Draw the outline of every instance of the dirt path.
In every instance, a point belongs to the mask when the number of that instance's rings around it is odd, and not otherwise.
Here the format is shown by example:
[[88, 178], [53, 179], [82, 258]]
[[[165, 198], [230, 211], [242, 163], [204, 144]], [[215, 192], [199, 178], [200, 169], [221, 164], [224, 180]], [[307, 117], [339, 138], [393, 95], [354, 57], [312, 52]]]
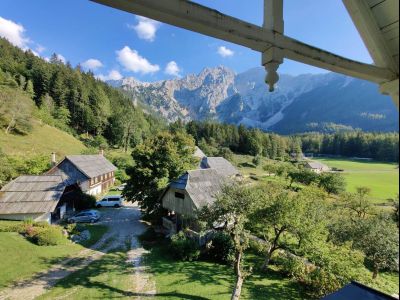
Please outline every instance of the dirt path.
[[94, 261], [99, 259], [113, 249], [122, 248], [126, 248], [130, 241], [130, 249], [128, 252], [128, 263], [132, 263], [134, 267], [133, 282], [135, 292], [139, 295], [148, 293], [149, 296], [155, 294], [155, 287], [147, 274], [141, 264], [142, 256], [145, 252], [138, 242], [137, 236], [144, 232], [146, 228], [144, 224], [140, 221], [141, 215], [138, 207], [132, 205], [119, 209], [106, 209], [101, 211], [102, 215], [102, 219], [100, 223], [108, 226], [110, 230], [90, 249], [85, 249], [72, 258], [55, 265], [45, 272], [39, 273], [32, 278], [16, 283], [11, 287], [0, 292], [0, 300], [9, 300], [19, 299], [28, 300], [33, 299], [45, 293], [50, 289], [61, 279], [79, 270], [84, 268]]

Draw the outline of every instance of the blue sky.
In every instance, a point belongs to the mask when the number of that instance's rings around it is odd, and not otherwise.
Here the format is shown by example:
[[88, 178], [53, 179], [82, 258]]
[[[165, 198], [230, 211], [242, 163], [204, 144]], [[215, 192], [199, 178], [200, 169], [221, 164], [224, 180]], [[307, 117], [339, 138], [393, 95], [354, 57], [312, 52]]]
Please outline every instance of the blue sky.
[[[74, 65], [80, 63], [93, 70], [95, 74], [105, 79], [123, 76], [132, 76], [144, 81], [152, 81], [201, 72], [202, 68], [224, 65], [239, 73], [260, 65], [260, 53], [219, 40], [142, 18], [85, 0], [0, 0], [0, 36], [5, 36], [21, 48], [31, 49], [43, 57], [48, 57], [53, 53], [57, 53]], [[345, 8], [340, 0], [285, 0], [284, 12], [285, 24], [285, 34], [310, 44], [350, 58], [369, 63], [371, 59]], [[198, 0], [197, 2], [219, 10], [224, 13], [240, 18], [258, 25], [262, 24], [263, 0]], [[325, 71], [295, 62], [285, 60], [279, 71], [287, 74], [320, 73]]]

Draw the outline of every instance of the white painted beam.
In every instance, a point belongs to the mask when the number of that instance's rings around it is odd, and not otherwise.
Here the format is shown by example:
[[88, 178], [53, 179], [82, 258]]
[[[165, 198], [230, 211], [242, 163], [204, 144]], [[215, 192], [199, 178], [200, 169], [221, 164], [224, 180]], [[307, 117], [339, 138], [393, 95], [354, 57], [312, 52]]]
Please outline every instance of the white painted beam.
[[364, 42], [372, 58], [377, 66], [388, 68], [397, 73], [399, 72], [399, 67], [392, 56], [390, 50], [374, 16], [367, 2], [363, 0], [343, 0], [343, 2], [346, 7]]
[[278, 34], [266, 29], [223, 14], [217, 11], [187, 0], [90, 0], [95, 2], [125, 11], [144, 16], [166, 23], [234, 43], [253, 49], [262, 53], [271, 47], [281, 48], [287, 58], [318, 67], [324, 68], [331, 71], [379, 83], [390, 81], [396, 79], [397, 75], [389, 69], [363, 63], [348, 59], [300, 42], [291, 38]]
[[392, 98], [398, 110], [399, 110], [399, 79], [396, 79], [396, 80], [389, 82], [387, 82], [381, 85], [380, 88], [381, 93], [386, 95], [390, 95]]

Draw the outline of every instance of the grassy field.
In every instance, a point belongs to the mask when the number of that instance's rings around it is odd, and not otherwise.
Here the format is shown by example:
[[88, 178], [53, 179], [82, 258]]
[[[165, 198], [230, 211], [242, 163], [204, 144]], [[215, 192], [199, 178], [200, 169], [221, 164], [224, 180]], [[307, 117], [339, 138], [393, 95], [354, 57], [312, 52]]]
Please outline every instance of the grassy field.
[[357, 161], [343, 158], [339, 159], [319, 158], [314, 159], [319, 161], [331, 167], [332, 167], [344, 170], [343, 174], [346, 178], [348, 191], [353, 192], [360, 186], [366, 186], [372, 189], [371, 198], [374, 202], [379, 203], [385, 202], [389, 198], [394, 198], [399, 192], [399, 170], [397, 164], [372, 162]]
[[[157, 291], [156, 299], [175, 300], [181, 299], [212, 300], [219, 300], [230, 299], [231, 294], [235, 279], [232, 268], [228, 266], [203, 261], [187, 262], [183, 262], [177, 261], [169, 257], [167, 250], [162, 247], [154, 247], [145, 259], [145, 263], [150, 267], [150, 271], [156, 283]], [[242, 299], [253, 299], [290, 300], [305, 299], [299, 292], [300, 289], [298, 285], [283, 277], [277, 272], [271, 269], [267, 275], [255, 273], [246, 280], [243, 289]]]
[[106, 226], [87, 226], [91, 234], [91, 239], [82, 245], [71, 243], [66, 245], [54, 246], [38, 246], [30, 242], [18, 233], [12, 232], [0, 232], [0, 288], [3, 288], [12, 282], [18, 280], [31, 277], [35, 273], [46, 270], [53, 264], [70, 257], [97, 241], [106, 231]]
[[99, 260], [92, 263], [86, 267], [68, 276], [61, 280], [47, 293], [36, 299], [56, 299], [60, 298], [65, 299], [122, 299], [131, 299], [135, 296], [131, 288], [133, 281], [133, 269], [126, 263], [127, 257], [125, 251], [115, 251], [105, 255]]
[[66, 155], [75, 154], [79, 154], [87, 148], [81, 142], [71, 135], [53, 127], [46, 125], [42, 125], [38, 122], [34, 122], [32, 132], [27, 135], [23, 135], [5, 134], [3, 130], [0, 131], [0, 148], [6, 153], [4, 154], [22, 156], [27, 157], [42, 154], [50, 155], [50, 153], [54, 152], [58, 155], [58, 159]]

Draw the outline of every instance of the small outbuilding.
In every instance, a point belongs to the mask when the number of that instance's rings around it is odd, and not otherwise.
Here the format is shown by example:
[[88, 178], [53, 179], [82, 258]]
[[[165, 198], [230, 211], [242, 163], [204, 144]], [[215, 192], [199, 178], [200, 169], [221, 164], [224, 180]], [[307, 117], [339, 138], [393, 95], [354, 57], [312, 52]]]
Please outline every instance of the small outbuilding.
[[323, 298], [322, 300], [362, 300], [397, 300], [398, 298], [393, 297], [371, 288], [362, 284], [353, 281], [338, 291]]
[[305, 168], [306, 168], [318, 174], [325, 173], [323, 172], [327, 172], [331, 169], [329, 167], [324, 164], [320, 163], [321, 162], [311, 161], [307, 161], [305, 164]]
[[81, 189], [84, 192], [91, 195], [97, 195], [106, 192], [110, 187], [114, 185], [115, 179], [115, 172], [118, 168], [115, 166], [102, 155], [73, 155], [67, 156], [59, 163], [55, 165], [52, 169], [46, 173], [50, 175], [61, 175], [63, 178], [67, 186], [73, 185], [77, 184]]
[[65, 211], [65, 206], [59, 207], [59, 204], [64, 192], [65, 186], [62, 176], [58, 175], [44, 175], [40, 176], [21, 176], [5, 185], [0, 191], [0, 219], [15, 220], [20, 220], [31, 219], [35, 221], [43, 221], [51, 223], [52, 215]]

